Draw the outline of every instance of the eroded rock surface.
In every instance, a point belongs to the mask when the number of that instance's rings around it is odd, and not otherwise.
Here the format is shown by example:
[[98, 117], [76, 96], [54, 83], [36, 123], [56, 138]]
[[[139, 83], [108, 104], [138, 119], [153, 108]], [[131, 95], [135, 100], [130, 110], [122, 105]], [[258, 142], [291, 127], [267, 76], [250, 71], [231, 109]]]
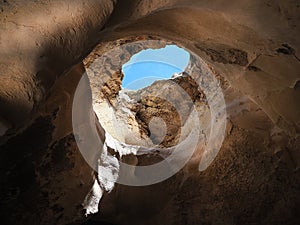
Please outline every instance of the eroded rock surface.
[[[104, 194], [99, 206], [99, 213], [92, 218], [95, 223], [106, 222], [117, 224], [231, 224], [299, 224], [300, 191], [300, 148], [300, 85], [300, 43], [299, 36], [300, 6], [297, 0], [283, 1], [279, 0], [225, 1], [216, 0], [208, 1], [183, 0], [119, 1], [78, 0], [32, 1], [8, 0], [0, 2], [0, 177], [0, 204], [1, 224], [81, 224], [85, 218], [82, 204], [97, 180], [93, 169], [86, 163], [78, 149], [72, 127], [72, 102], [75, 89], [84, 71], [82, 65], [76, 67], [67, 75], [69, 69], [83, 60], [88, 74], [101, 71], [102, 77], [94, 75], [100, 81], [106, 73], [119, 73], [121, 67], [113, 66], [106, 71], [101, 66], [94, 71], [89, 71], [91, 56], [97, 57], [127, 42], [149, 39], [165, 39], [179, 44], [202, 58], [219, 79], [226, 102], [227, 120], [226, 135], [219, 153], [211, 165], [203, 172], [198, 171], [203, 149], [199, 149], [180, 172], [161, 183], [143, 187], [134, 187], [117, 184], [111, 192]], [[144, 98], [134, 112], [139, 112], [140, 124], [132, 113], [129, 118], [135, 134], [140, 135], [140, 131], [149, 137], [148, 128], [151, 115], [162, 112], [156, 109], [162, 100]], [[159, 154], [152, 152], [148, 154], [122, 156], [122, 161], [135, 165], [148, 165], [163, 159]], [[99, 95], [107, 95], [113, 99], [120, 86], [107, 85]], [[116, 62], [103, 61], [102, 65], [115, 65], [129, 60], [130, 54], [123, 52]], [[190, 95], [193, 100], [201, 98], [186, 82], [179, 84], [185, 89], [191, 91]], [[127, 123], [117, 125], [120, 132], [125, 134]], [[91, 121], [96, 120], [90, 106], [86, 107], [87, 115], [92, 115]], [[120, 141], [138, 143], [131, 136]], [[143, 49], [143, 45], [137, 45], [131, 55]], [[177, 125], [168, 131], [176, 136]], [[112, 115], [112, 109], [97, 117]], [[164, 143], [172, 145], [172, 140], [165, 138]], [[112, 106], [118, 107], [117, 102], [112, 101]], [[152, 48], [159, 48], [164, 46], [159, 44]], [[194, 79], [194, 74], [187, 71]]]

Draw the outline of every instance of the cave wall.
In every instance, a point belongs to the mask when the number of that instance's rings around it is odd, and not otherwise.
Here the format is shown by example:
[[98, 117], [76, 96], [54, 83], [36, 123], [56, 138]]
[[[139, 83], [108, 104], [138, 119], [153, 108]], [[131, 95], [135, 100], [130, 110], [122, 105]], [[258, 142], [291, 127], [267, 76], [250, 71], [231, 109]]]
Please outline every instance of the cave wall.
[[[161, 183], [145, 187], [132, 187], [119, 185], [109, 194], [105, 194], [99, 206], [99, 212], [93, 220], [119, 224], [299, 224], [299, 196], [300, 97], [300, 44], [299, 35], [300, 5], [297, 0], [280, 0], [224, 1], [220, 0], [208, 1], [197, 0], [140, 1], [136, 0], [122, 1], [75, 0], [31, 1], [6, 0], [0, 2], [0, 104], [1, 216], [4, 224], [61, 224], [78, 223], [85, 219], [82, 204], [95, 179], [94, 172], [84, 160], [76, 147], [71, 121], [72, 98], [77, 84], [85, 70], [81, 62], [98, 44], [99, 52], [104, 44], [139, 36], [155, 36], [175, 41], [198, 55], [210, 65], [217, 76], [223, 77], [229, 85], [224, 91], [225, 99], [228, 104], [228, 121], [226, 137], [218, 156], [208, 169], [200, 173], [197, 167], [199, 160], [196, 155], [177, 175]], [[149, 159], [144, 156], [134, 156], [141, 165]]]

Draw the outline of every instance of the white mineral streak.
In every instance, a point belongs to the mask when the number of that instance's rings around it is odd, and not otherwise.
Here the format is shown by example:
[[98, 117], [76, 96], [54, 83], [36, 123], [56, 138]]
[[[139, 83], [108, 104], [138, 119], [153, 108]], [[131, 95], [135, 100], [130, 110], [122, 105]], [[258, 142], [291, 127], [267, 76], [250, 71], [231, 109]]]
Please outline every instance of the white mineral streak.
[[98, 161], [98, 177], [100, 185], [105, 191], [109, 192], [113, 189], [114, 185], [118, 178], [119, 168], [119, 164], [118, 159], [114, 156], [108, 153], [107, 148], [108, 144], [107, 143], [107, 138], [104, 144], [103, 149], [100, 158]]
[[86, 211], [85, 215], [88, 216], [89, 214], [93, 214], [98, 212], [98, 206], [101, 198], [103, 194], [103, 191], [97, 181], [96, 179], [92, 188], [86, 197], [83, 204], [83, 207]]
[[123, 143], [120, 142], [115, 139], [108, 133], [106, 133], [106, 137], [105, 144], [109, 147], [113, 149], [117, 152], [118, 152], [120, 156], [132, 154], [137, 155], [137, 153], [140, 147], [138, 146], [130, 145]]
[[118, 159], [114, 156], [108, 153], [108, 146], [118, 152], [120, 156], [130, 154], [137, 154], [139, 147], [137, 146], [132, 146], [124, 144], [120, 142], [115, 139], [110, 135], [107, 132], [105, 141], [100, 158], [98, 161], [98, 182], [96, 179], [93, 186], [86, 198], [83, 205], [86, 211], [86, 215], [93, 214], [98, 212], [98, 207], [104, 191], [109, 192], [113, 189], [118, 177], [120, 167]]

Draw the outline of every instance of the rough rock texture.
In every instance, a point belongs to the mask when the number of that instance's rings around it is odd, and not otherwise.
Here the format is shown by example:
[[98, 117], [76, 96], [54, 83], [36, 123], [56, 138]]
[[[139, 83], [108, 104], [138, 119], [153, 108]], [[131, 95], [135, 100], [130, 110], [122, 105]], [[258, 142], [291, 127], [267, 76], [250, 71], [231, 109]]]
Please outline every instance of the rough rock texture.
[[[161, 81], [156, 81], [150, 86], [136, 92], [130, 91], [126, 92], [131, 101], [126, 104], [126, 107], [131, 110], [135, 117], [136, 122], [139, 126], [141, 136], [146, 135], [150, 138], [153, 144], [158, 144], [164, 147], [170, 147], [178, 144], [180, 133], [181, 135], [181, 127], [185, 124], [192, 109], [196, 104], [201, 105], [200, 99], [202, 102], [202, 108], [205, 103], [204, 94], [199, 92], [194, 80], [188, 76], [182, 76], [171, 80]], [[163, 128], [163, 123], [165, 123], [165, 131]], [[150, 121], [155, 117], [154, 121]], [[152, 128], [150, 131], [149, 125]], [[162, 136], [164, 139], [160, 140]], [[190, 99], [184, 99], [188, 97]], [[161, 118], [158, 121], [157, 118]]]
[[[51, 91], [45, 103], [40, 106], [39, 112], [35, 119], [23, 130], [16, 135], [11, 131], [8, 135], [11, 137], [1, 145], [1, 168], [0, 172], [1, 176], [1, 183], [0, 187], [1, 199], [0, 208], [2, 219], [2, 224], [65, 224], [77, 221], [82, 221], [84, 213], [82, 205], [87, 194], [93, 185], [95, 179], [94, 172], [87, 164], [78, 150], [72, 130], [72, 123], [70, 115], [72, 111], [72, 96], [75, 90], [76, 85], [84, 72], [83, 64], [79, 64], [59, 79]], [[73, 85], [66, 86], [65, 81]]]
[[[156, 37], [177, 43], [200, 56], [227, 85], [223, 87], [228, 113], [226, 136], [219, 154], [211, 165], [203, 172], [198, 172], [199, 156], [195, 154], [190, 162], [176, 175], [161, 183], [144, 187], [117, 185], [111, 193], [105, 195], [100, 203], [98, 215], [92, 218], [95, 222], [104, 221], [117, 224], [263, 224], [299, 224], [300, 191], [300, 135], [300, 87], [300, 41], [299, 37], [300, 5], [298, 0], [254, 0], [250, 1], [234, 0], [229, 2], [220, 0], [158, 0], [142, 1], [136, 0], [122, 1], [74, 0], [32, 1], [6, 0], [0, 2], [0, 175], [0, 210], [1, 224], [62, 224], [79, 223], [84, 220], [81, 204], [94, 183], [94, 172], [83, 159], [77, 149], [72, 131], [71, 118], [72, 97], [80, 76], [85, 71], [81, 66], [75, 67], [67, 76], [61, 76], [85, 58], [95, 46], [100, 55], [115, 47], [115, 43], [122, 43], [142, 38]], [[127, 156], [123, 160], [139, 165], [155, 162], [159, 157], [154, 154], [135, 156]], [[121, 68], [111, 68], [115, 72]]]
[[124, 75], [121, 70], [118, 71], [112, 74], [111, 79], [110, 79], [106, 81], [101, 89], [102, 96], [102, 99], [106, 99], [111, 102], [109, 103], [113, 105], [113, 101], [117, 96], [120, 90], [121, 90], [122, 80], [124, 76]]
[[[106, 130], [111, 131], [113, 136], [118, 139], [124, 140], [113, 132], [114, 126], [117, 130], [121, 124], [115, 124], [111, 122], [109, 116], [99, 115], [104, 112], [109, 112], [117, 115], [119, 113], [118, 122], [124, 121], [131, 126], [130, 132], [140, 131], [136, 135], [142, 138], [150, 137], [149, 141], [153, 144], [165, 147], [170, 147], [178, 144], [181, 128], [186, 122], [193, 108], [197, 109], [199, 113], [209, 109], [205, 95], [199, 88], [195, 81], [186, 73], [183, 74], [169, 80], [156, 81], [150, 86], [137, 91], [121, 90], [121, 86], [124, 75], [120, 70], [110, 75], [109, 74], [99, 75], [101, 77], [107, 77], [107, 82], [103, 81], [103, 87], [95, 86], [96, 90], [100, 89], [100, 95], [96, 100], [96, 107], [94, 104], [94, 109], [98, 112], [99, 120]], [[127, 141], [126, 144], [133, 144], [131, 139]], [[202, 120], [208, 118], [202, 115]], [[156, 121], [151, 121], [154, 116]], [[162, 123], [165, 123], [165, 131]], [[148, 127], [152, 125], [152, 130]], [[163, 139], [160, 137], [166, 137]]]
[[0, 96], [1, 107], [0, 112], [2, 117], [11, 124], [17, 126], [26, 120], [30, 119], [32, 113], [37, 107], [40, 101], [43, 101], [50, 88], [59, 76], [66, 70], [70, 69], [72, 65], [78, 64], [97, 42], [97, 33], [103, 26], [113, 9], [113, 0], [107, 0], [101, 1], [95, 0], [83, 1], [85, 0], [65, 1], [56, 0], [52, 1], [43, 0], [41, 1], [31, 1], [13, 0], [13, 1], [0, 1], [0, 28], [1, 38], [0, 46], [1, 50], [0, 61]]

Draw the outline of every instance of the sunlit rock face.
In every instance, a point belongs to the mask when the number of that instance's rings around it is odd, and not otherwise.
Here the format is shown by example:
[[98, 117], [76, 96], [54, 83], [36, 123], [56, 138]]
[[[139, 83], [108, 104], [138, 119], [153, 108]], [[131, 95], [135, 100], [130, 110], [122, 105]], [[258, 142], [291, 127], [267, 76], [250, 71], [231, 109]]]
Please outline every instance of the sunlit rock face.
[[[108, 222], [114, 224], [268, 224], [299, 224], [300, 188], [299, 168], [300, 164], [300, 103], [300, 54], [299, 26], [300, 8], [298, 1], [263, 0], [241, 1], [196, 1], [192, 0], [114, 1], [79, 0], [73, 1], [27, 1], [9, 0], [0, 3], [0, 174], [0, 224], [81, 224], [87, 219], [94, 223]], [[86, 162], [78, 148], [77, 137], [72, 125], [72, 103], [76, 87], [85, 70], [90, 79], [86, 85], [94, 88], [89, 69], [89, 59], [99, 56], [119, 45], [143, 39], [153, 39], [166, 40], [177, 43], [202, 58], [219, 81], [226, 102], [227, 122], [224, 140], [217, 157], [205, 170], [199, 172], [199, 165], [204, 149], [199, 148], [185, 166], [177, 173], [165, 181], [148, 186], [135, 187], [108, 183]], [[139, 102], [135, 100], [136, 93], [123, 94], [120, 90], [122, 75], [119, 67], [113, 67], [95, 78], [107, 84], [96, 93], [112, 101], [106, 103], [111, 111], [100, 113], [104, 106], [90, 98], [84, 106], [88, 120], [94, 123], [107, 152], [118, 152], [119, 145], [111, 144], [117, 139], [120, 143], [137, 144], [133, 139], [115, 134], [115, 139], [104, 138], [114, 134], [101, 128], [97, 120], [113, 114], [121, 119], [127, 114], [133, 119], [122, 122], [119, 127], [123, 135], [131, 122], [130, 132], [144, 138], [137, 146], [157, 144], [171, 146], [177, 143], [177, 131], [183, 129], [175, 113], [164, 101], [146, 95], [160, 89], [169, 81], [159, 82], [138, 93], [144, 97]], [[123, 148], [122, 157], [116, 156], [120, 161], [133, 165], [149, 165], [163, 160], [163, 156], [154, 151], [141, 154]], [[193, 101], [205, 106], [202, 102], [207, 97], [193, 89], [193, 84], [185, 76], [173, 79], [185, 90]], [[149, 117], [160, 114], [165, 120], [165, 130], [157, 129], [156, 122]], [[109, 162], [95, 157], [94, 162], [103, 172]], [[118, 61], [127, 62], [131, 55], [124, 51]], [[107, 82], [103, 77], [106, 73], [113, 74], [114, 82]], [[141, 50], [143, 46], [138, 45], [131, 54]], [[118, 112], [123, 105], [130, 109]], [[94, 213], [98, 210], [97, 214], [87, 217], [85, 213]], [[160, 48], [165, 44], [160, 43], [152, 48]], [[169, 134], [161, 141], [162, 132]], [[181, 108], [188, 116], [189, 108]], [[165, 108], [157, 109], [157, 105], [164, 105]], [[109, 128], [109, 121], [102, 127]], [[170, 118], [161, 112], [166, 110]], [[185, 71], [192, 77], [191, 71]]]
[[[127, 89], [122, 89], [122, 82], [124, 75], [119, 66], [126, 62], [135, 53], [143, 49], [143, 43], [138, 42], [137, 45], [133, 45], [122, 47], [122, 42], [120, 48], [111, 55], [120, 54], [120, 59], [109, 58], [109, 54], [103, 57], [104, 60], [97, 58], [103, 46], [99, 45], [84, 61], [91, 84], [93, 93], [95, 94], [93, 107], [101, 124], [104, 128], [113, 138], [130, 145], [152, 146], [160, 144], [165, 147], [170, 147], [177, 144], [182, 128], [185, 124], [193, 108], [197, 108], [199, 114], [204, 114], [209, 112], [209, 108], [205, 95], [196, 82], [188, 73], [175, 74], [172, 79], [158, 80], [148, 87], [135, 91]], [[150, 44], [150, 47], [155, 49], [164, 46], [163, 41], [157, 40], [156, 44]], [[202, 115], [203, 127], [207, 126], [209, 119], [209, 115]], [[131, 42], [134, 43], [135, 39], [127, 39], [127, 43]], [[192, 62], [187, 69], [188, 70], [195, 66]], [[115, 61], [118, 61], [117, 65], [113, 65]], [[200, 73], [194, 75], [199, 78]], [[105, 66], [102, 65], [105, 60]], [[143, 37], [142, 40], [148, 37]]]

